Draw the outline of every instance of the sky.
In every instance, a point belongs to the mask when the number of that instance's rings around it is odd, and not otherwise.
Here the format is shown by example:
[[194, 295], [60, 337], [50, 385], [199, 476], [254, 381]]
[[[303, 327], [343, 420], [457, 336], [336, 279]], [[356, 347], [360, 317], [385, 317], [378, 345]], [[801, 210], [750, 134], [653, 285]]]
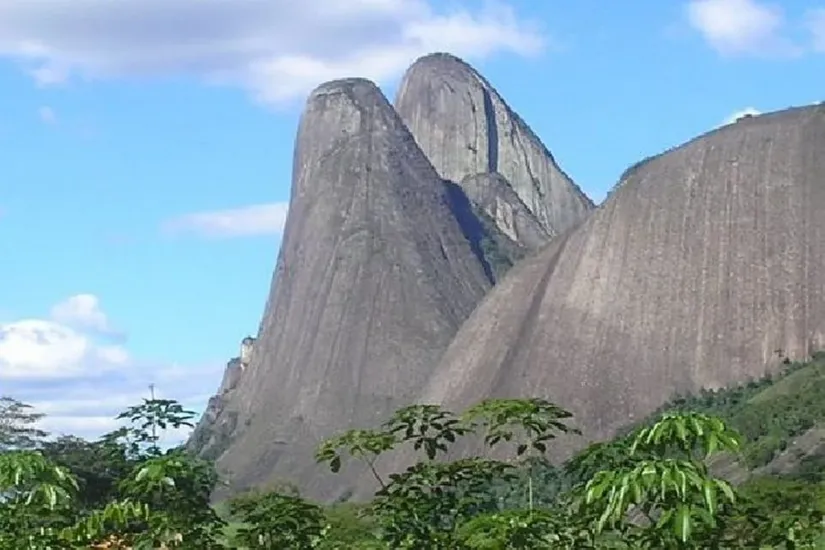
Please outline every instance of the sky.
[[[523, 0], [0, 0], [0, 393], [21, 399], [45, 414], [44, 429], [92, 438], [115, 427], [114, 415], [149, 395], [148, 386], [198, 412], [218, 387], [226, 361], [237, 354], [242, 337], [257, 334], [288, 209], [294, 137], [306, 93], [325, 80], [359, 75], [375, 80], [391, 100], [404, 69], [419, 55], [448, 50], [475, 65], [540, 136], [565, 171], [597, 202], [603, 199], [625, 167], [747, 114], [825, 101], [825, 0], [636, 0], [632, 2]], [[171, 433], [168, 440], [180, 440], [186, 433]]]

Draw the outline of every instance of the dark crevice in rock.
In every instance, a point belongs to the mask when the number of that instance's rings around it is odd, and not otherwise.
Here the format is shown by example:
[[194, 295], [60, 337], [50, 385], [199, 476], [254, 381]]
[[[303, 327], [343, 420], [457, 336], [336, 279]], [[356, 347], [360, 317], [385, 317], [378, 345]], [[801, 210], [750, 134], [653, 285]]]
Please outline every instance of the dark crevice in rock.
[[495, 272], [487, 259], [482, 246], [486, 231], [474, 212], [473, 206], [460, 186], [454, 182], [448, 180], [444, 180], [448, 193], [451, 208], [457, 219], [464, 235], [470, 245], [473, 252], [481, 263], [488, 280], [494, 284], [496, 280]]
[[482, 89], [484, 109], [486, 121], [488, 152], [488, 163], [487, 172], [498, 172], [498, 152], [499, 148], [498, 125], [496, 121], [495, 110], [489, 90]]
[[577, 224], [588, 216], [594, 205], [564, 172], [538, 137], [508, 105], [486, 79], [465, 62], [449, 54], [433, 54], [418, 59], [406, 72], [399, 87], [395, 103], [397, 111], [423, 151], [443, 179], [463, 184], [465, 177], [480, 173], [501, 173], [510, 187], [536, 219], [547, 236], [554, 236]]

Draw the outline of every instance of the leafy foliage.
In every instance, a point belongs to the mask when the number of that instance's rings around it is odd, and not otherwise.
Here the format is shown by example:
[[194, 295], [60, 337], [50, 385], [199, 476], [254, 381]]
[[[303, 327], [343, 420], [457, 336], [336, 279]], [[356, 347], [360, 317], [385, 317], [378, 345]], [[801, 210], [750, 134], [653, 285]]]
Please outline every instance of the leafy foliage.
[[[698, 413], [670, 413], [651, 426], [641, 429], [636, 435], [630, 448], [630, 458], [639, 457], [635, 462], [622, 468], [597, 472], [586, 486], [585, 504], [599, 508], [600, 515], [595, 527], [597, 532], [603, 531], [607, 526], [614, 527], [626, 520], [631, 508], [641, 512], [655, 529], [659, 544], [668, 544], [671, 535], [682, 545], [692, 538], [697, 523], [714, 528], [720, 497], [732, 503], [735, 499], [734, 492], [728, 482], [711, 476], [704, 461], [717, 450], [737, 450], [740, 438], [721, 420]], [[703, 453], [697, 458], [695, 451], [698, 447]], [[679, 458], [666, 458], [674, 453]]]
[[288, 550], [296, 548], [314, 548], [318, 546], [324, 527], [324, 514], [321, 507], [307, 502], [297, 496], [271, 492], [261, 495], [255, 494], [237, 499], [230, 503], [230, 512], [246, 524], [238, 530], [237, 541], [248, 548], [280, 550]]
[[[490, 399], [458, 414], [435, 405], [419, 404], [402, 408], [378, 428], [350, 430], [321, 444], [315, 458], [337, 473], [349, 458], [364, 463], [379, 483], [370, 503], [326, 506], [310, 502], [288, 485], [253, 490], [230, 501], [223, 515], [210, 505], [209, 497], [220, 481], [212, 466], [180, 448], [162, 449], [159, 437], [165, 429], [190, 425], [194, 414], [171, 400], [147, 399], [117, 417], [129, 424], [92, 442], [72, 437], [49, 438], [35, 426], [40, 417], [24, 404], [6, 397], [0, 412], [0, 548], [41, 549], [92, 548], [105, 541], [134, 548], [237, 549], [267, 548], [376, 550], [425, 548], [458, 550], [700, 548], [817, 548], [825, 546], [825, 458], [812, 451], [798, 461], [798, 469], [781, 475], [761, 474], [736, 488], [713, 469], [721, 457], [754, 467], [764, 465], [797, 436], [825, 421], [825, 355], [806, 365], [790, 365], [786, 374], [731, 389], [678, 398], [670, 406], [611, 441], [593, 443], [559, 468], [549, 463], [546, 456], [557, 436], [578, 434], [567, 411], [543, 399]], [[381, 472], [379, 459], [405, 446], [418, 453], [419, 460], [399, 472]], [[457, 449], [487, 448], [480, 455], [455, 458]]]
[[765, 466], [787, 448], [790, 442], [810, 429], [825, 422], [825, 353], [816, 353], [810, 362], [788, 362], [783, 373], [754, 380], [741, 386], [712, 391], [707, 390], [693, 396], [679, 396], [662, 408], [654, 417], [667, 412], [696, 412], [718, 417], [742, 434], [744, 441], [740, 452], [744, 468], [752, 469]]
[[54, 440], [43, 442], [40, 446], [40, 452], [53, 463], [70, 471], [76, 477], [79, 488], [74, 505], [82, 512], [104, 507], [107, 503], [119, 498], [118, 483], [125, 478], [134, 467], [136, 462], [127, 458], [124, 446], [104, 440], [92, 442], [73, 436], [61, 436]]
[[0, 452], [7, 450], [31, 449], [36, 447], [41, 440], [49, 434], [37, 428], [36, 424], [44, 415], [33, 412], [31, 406], [7, 396], [0, 396]]

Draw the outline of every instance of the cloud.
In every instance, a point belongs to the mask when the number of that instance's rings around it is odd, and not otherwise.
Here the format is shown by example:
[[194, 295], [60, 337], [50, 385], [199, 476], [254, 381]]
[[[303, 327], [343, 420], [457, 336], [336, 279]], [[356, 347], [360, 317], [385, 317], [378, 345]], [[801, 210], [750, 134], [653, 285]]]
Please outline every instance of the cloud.
[[689, 24], [702, 35], [709, 45], [724, 55], [758, 55], [787, 56], [801, 54], [801, 49], [782, 34], [786, 27], [785, 15], [779, 6], [754, 0], [691, 0], [687, 6], [687, 15]]
[[756, 116], [762, 114], [762, 112], [753, 107], [747, 107], [735, 112], [730, 115], [722, 122], [722, 126], [734, 123], [741, 118], [747, 116]]
[[[102, 398], [99, 391], [92, 388], [80, 388], [75, 390], [65, 398], [56, 392], [24, 401], [32, 406], [35, 411], [46, 415], [38, 426], [54, 436], [71, 434], [92, 439], [126, 424], [122, 420], [116, 420], [117, 414], [129, 407], [140, 403], [151, 395], [147, 383], [141, 387], [137, 383], [127, 386], [119, 385], [111, 388], [112, 395]], [[210, 394], [172, 394], [159, 388], [155, 392], [155, 398], [179, 400], [184, 408], [188, 410], [201, 411]], [[170, 429], [162, 434], [162, 443], [173, 445], [183, 443], [191, 432], [191, 428], [184, 426], [178, 429]], [[187, 383], [187, 380], [178, 380], [178, 384]], [[204, 376], [204, 372], [200, 372], [198, 376]], [[193, 374], [190, 369], [189, 378]]]
[[50, 313], [53, 320], [71, 327], [89, 330], [102, 335], [123, 337], [123, 333], [113, 328], [107, 316], [101, 309], [98, 297], [91, 294], [77, 294], [53, 306]]
[[174, 233], [184, 232], [193, 233], [208, 237], [236, 237], [280, 234], [283, 230], [286, 220], [289, 206], [287, 202], [270, 203], [254, 205], [233, 209], [192, 213], [175, 218], [166, 222], [163, 227], [166, 231]]
[[75, 378], [92, 372], [98, 374], [115, 370], [129, 361], [129, 355], [122, 347], [110, 345], [99, 345], [87, 336], [71, 328], [48, 320], [26, 319], [11, 323], [0, 325], [0, 380], [58, 380]]
[[[98, 298], [90, 294], [80, 294], [55, 305], [50, 319], [26, 319], [0, 324], [0, 395], [8, 395], [33, 405], [36, 411], [46, 414], [41, 427], [55, 434], [72, 434], [89, 438], [94, 438], [121, 425], [114, 417], [124, 409], [149, 397], [149, 384], [156, 384], [156, 397], [177, 399], [187, 408], [200, 412], [219, 381], [224, 364], [190, 365], [145, 361], [135, 357], [124, 346], [108, 344], [100, 335], [100, 329], [110, 328], [108, 317], [100, 308]], [[167, 443], [176, 444], [187, 437], [188, 428], [164, 436]]]
[[3, 0], [0, 4], [0, 55], [18, 60], [41, 85], [52, 85], [73, 78], [156, 77], [170, 75], [190, 75], [214, 83], [240, 86], [250, 91], [260, 101], [279, 103], [299, 97], [324, 80], [350, 76], [363, 76], [380, 82], [396, 76], [418, 55], [446, 49], [458, 55], [481, 58], [500, 51], [530, 56], [541, 51], [546, 41], [534, 23], [520, 19], [513, 9], [500, 0], [452, 2], [449, 10], [434, 0], [349, 0], [343, 3], [326, 0], [210, 0], [125, 0], [117, 3], [109, 0]]
[[52, 108], [47, 106], [41, 106], [38, 110], [38, 116], [43, 123], [47, 124], [52, 125], [57, 123], [57, 118], [56, 114]]

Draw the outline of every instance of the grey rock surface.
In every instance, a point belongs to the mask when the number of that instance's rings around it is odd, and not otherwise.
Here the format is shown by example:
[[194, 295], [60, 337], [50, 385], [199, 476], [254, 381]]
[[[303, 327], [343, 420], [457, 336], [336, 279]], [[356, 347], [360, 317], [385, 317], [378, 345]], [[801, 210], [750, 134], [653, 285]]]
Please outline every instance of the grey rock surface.
[[309, 97], [298, 129], [289, 214], [266, 308], [249, 365], [213, 425], [220, 425], [225, 416], [234, 427], [227, 450], [221, 453], [216, 464], [235, 490], [284, 478], [299, 485], [306, 496], [328, 499], [339, 497], [358, 468], [335, 475], [315, 465], [313, 454], [321, 440], [353, 426], [372, 426], [416, 396], [459, 327], [491, 286], [491, 281], [452, 210], [448, 189], [384, 96], [374, 84], [364, 79], [345, 79], [321, 85]]
[[481, 173], [499, 173], [509, 182], [518, 197], [550, 236], [554, 236], [579, 223], [595, 205], [559, 167], [546, 147], [529, 127], [507, 104], [486, 79], [461, 59], [446, 53], [436, 53], [419, 58], [407, 71], [402, 80], [395, 102], [396, 109], [421, 148], [444, 179], [462, 184], [466, 177]]
[[551, 237], [547, 230], [524, 203], [504, 176], [494, 172], [469, 175], [462, 179], [459, 185], [472, 203], [479, 210], [478, 215], [489, 219], [507, 238], [529, 250], [536, 250], [548, 242]]
[[230, 417], [224, 414], [225, 405], [232, 400], [232, 395], [239, 382], [244, 371], [244, 366], [241, 361], [241, 357], [235, 357], [227, 363], [221, 383], [217, 393], [208, 400], [205, 410], [187, 442], [187, 449], [199, 453], [201, 457], [213, 460], [225, 450], [232, 432], [235, 428], [234, 422]]
[[803, 359], [825, 345], [825, 106], [811, 106], [749, 118], [702, 136], [636, 167], [609, 200], [580, 225], [515, 267], [489, 294], [458, 333], [419, 399], [459, 409], [491, 396], [543, 396], [571, 410], [585, 436], [558, 440], [552, 451], [555, 459], [565, 458], [589, 441], [608, 438], [627, 423], [638, 421], [676, 394], [721, 387], [759, 377], [776, 366], [775, 350], [782, 349], [792, 359]]

